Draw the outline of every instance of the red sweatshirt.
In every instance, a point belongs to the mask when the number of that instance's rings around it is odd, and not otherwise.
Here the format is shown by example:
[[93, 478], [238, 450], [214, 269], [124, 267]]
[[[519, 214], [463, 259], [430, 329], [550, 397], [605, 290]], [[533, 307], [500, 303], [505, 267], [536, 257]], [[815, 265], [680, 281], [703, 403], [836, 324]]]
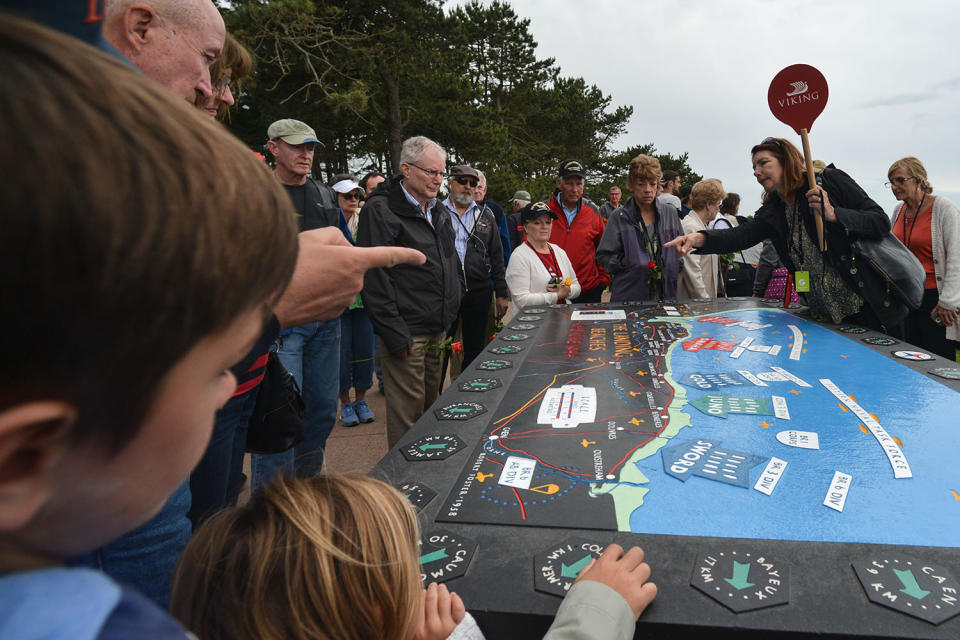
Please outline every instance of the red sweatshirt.
[[549, 241], [563, 249], [567, 253], [583, 291], [591, 290], [601, 285], [608, 286], [610, 282], [609, 275], [596, 263], [596, 251], [604, 231], [604, 223], [601, 216], [581, 199], [578, 210], [572, 225], [568, 225], [567, 218], [558, 200], [558, 194], [554, 194], [548, 202], [548, 206], [558, 217], [553, 223]]

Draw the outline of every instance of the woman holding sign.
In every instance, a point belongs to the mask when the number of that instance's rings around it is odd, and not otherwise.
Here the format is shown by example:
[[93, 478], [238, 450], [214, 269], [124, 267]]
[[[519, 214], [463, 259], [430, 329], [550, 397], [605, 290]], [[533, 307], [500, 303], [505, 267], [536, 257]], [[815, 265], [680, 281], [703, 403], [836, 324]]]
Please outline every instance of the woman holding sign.
[[896, 198], [902, 202], [893, 210], [893, 232], [920, 260], [926, 272], [925, 289], [920, 308], [910, 312], [904, 323], [904, 337], [910, 343], [952, 360], [956, 359], [957, 340], [960, 340], [960, 323], [957, 318], [960, 307], [960, 211], [953, 203], [941, 196], [934, 196], [923, 164], [916, 157], [905, 157], [893, 163], [888, 171], [888, 185]]
[[[877, 289], [877, 280], [867, 277], [867, 265], [853, 258], [851, 240], [857, 238], [879, 239], [890, 232], [890, 221], [882, 209], [847, 174], [831, 165], [818, 176], [818, 186], [808, 190], [803, 156], [793, 144], [783, 138], [767, 138], [751, 149], [753, 174], [764, 190], [763, 205], [751, 220], [733, 229], [700, 231], [682, 236], [669, 243], [681, 256], [696, 248], [701, 253], [729, 253], [750, 247], [770, 237], [782, 262], [795, 275], [798, 292], [802, 293], [814, 319], [858, 324], [880, 330], [897, 328], [906, 312], [906, 307], [892, 302]], [[819, 250], [814, 215], [822, 212], [827, 248], [823, 253]]]

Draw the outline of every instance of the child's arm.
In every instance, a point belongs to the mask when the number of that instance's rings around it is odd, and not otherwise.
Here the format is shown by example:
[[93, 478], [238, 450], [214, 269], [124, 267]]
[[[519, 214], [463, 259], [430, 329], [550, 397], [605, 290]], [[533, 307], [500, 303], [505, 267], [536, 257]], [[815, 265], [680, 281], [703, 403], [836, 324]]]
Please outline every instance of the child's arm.
[[461, 599], [456, 593], [451, 593], [444, 584], [431, 583], [425, 591], [424, 598], [424, 614], [421, 623], [414, 640], [444, 640], [463, 619], [465, 615], [465, 607]]
[[[584, 640], [605, 639], [628, 640], [633, 638], [636, 620], [657, 595], [657, 585], [648, 581], [651, 573], [650, 567], [644, 561], [644, 552], [640, 547], [633, 547], [626, 554], [618, 544], [610, 544], [598, 560], [591, 562], [581, 573], [561, 604], [554, 622], [543, 640]], [[611, 597], [614, 593], [621, 597]]]

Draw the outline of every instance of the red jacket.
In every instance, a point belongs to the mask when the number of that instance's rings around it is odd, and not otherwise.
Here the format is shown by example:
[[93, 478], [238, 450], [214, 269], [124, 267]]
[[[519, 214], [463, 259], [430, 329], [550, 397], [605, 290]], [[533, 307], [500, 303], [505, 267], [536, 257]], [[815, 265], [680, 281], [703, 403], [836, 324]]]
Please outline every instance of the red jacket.
[[609, 275], [596, 263], [596, 251], [604, 231], [604, 223], [599, 213], [580, 200], [579, 208], [571, 226], [568, 226], [567, 218], [558, 200], [558, 194], [554, 194], [548, 202], [548, 206], [558, 217], [553, 223], [549, 241], [563, 249], [567, 253], [583, 291], [591, 290], [601, 285], [608, 286], [610, 282]]

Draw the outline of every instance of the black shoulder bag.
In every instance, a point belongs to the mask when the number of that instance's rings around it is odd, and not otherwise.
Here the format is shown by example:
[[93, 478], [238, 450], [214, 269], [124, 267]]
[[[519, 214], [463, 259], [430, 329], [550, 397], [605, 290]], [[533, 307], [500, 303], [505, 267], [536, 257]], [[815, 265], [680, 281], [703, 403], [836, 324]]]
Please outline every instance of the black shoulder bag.
[[246, 446], [246, 450], [252, 453], [269, 454], [287, 451], [305, 439], [303, 420], [305, 405], [293, 376], [282, 365], [274, 348], [269, 353], [255, 408], [249, 422]]
[[[861, 292], [881, 317], [890, 314], [894, 304], [899, 303], [912, 310], [919, 309], [923, 297], [926, 277], [925, 269], [915, 254], [900, 241], [891, 231], [887, 231], [882, 237], [875, 239], [860, 237], [850, 237], [851, 256], [850, 269], [856, 270], [858, 261], [868, 268], [867, 272], [871, 275], [867, 290]], [[817, 184], [823, 186], [822, 173], [817, 176]], [[906, 311], [893, 313], [902, 317], [906, 315]], [[823, 172], [832, 170], [832, 165]], [[878, 304], [882, 305], [882, 309], [877, 309]], [[843, 206], [842, 202], [834, 206]]]

